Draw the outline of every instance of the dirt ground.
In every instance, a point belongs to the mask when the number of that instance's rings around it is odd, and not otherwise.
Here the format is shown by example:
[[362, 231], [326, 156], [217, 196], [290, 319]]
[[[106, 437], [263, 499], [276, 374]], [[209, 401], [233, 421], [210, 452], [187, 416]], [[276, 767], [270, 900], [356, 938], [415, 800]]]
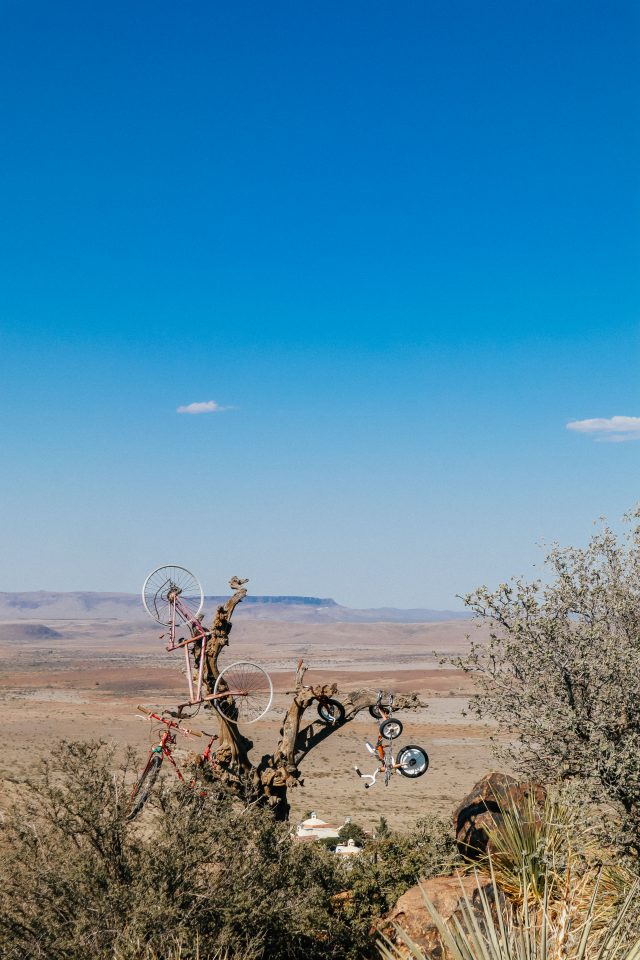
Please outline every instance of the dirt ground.
[[[376, 728], [368, 713], [339, 729], [313, 751], [303, 763], [304, 787], [291, 792], [292, 820], [296, 823], [312, 810], [327, 821], [340, 824], [346, 816], [369, 828], [383, 815], [393, 827], [408, 827], [419, 817], [433, 812], [450, 813], [471, 786], [494, 765], [490, 751], [490, 729], [463, 714], [472, 685], [465, 675], [439, 660], [454, 657], [468, 648], [470, 624], [458, 621], [432, 624], [339, 624], [317, 625], [242, 620], [235, 625], [223, 663], [247, 658], [258, 662], [271, 674], [276, 693], [267, 718], [243, 729], [253, 740], [255, 756], [273, 750], [289, 698], [296, 662], [301, 656], [311, 665], [305, 682], [337, 682], [340, 692], [365, 687], [418, 692], [427, 708], [399, 715], [406, 728], [396, 745], [415, 744], [425, 747], [431, 760], [428, 774], [414, 782], [396, 775], [387, 789], [381, 784], [367, 791], [352, 769], [356, 763], [367, 773], [374, 765], [364, 746], [365, 737], [375, 737]], [[135, 747], [143, 758], [154, 737], [152, 725], [135, 711], [138, 703], [167, 709], [185, 699], [186, 683], [180, 653], [167, 653], [158, 627], [112, 621], [61, 621], [0, 624], [0, 715], [4, 744], [0, 756], [0, 778], [5, 798], [15, 792], [15, 785], [59, 739], [101, 739]], [[204, 710], [191, 725], [215, 731], [215, 719]]]

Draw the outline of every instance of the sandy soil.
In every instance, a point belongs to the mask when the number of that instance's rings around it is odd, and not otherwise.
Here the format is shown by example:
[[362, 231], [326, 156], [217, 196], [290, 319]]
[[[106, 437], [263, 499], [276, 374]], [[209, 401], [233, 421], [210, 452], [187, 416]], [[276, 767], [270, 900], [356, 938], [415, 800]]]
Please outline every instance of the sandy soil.
[[[488, 742], [490, 730], [462, 714], [471, 688], [467, 676], [439, 662], [442, 657], [455, 657], [468, 648], [468, 624], [457, 622], [430, 624], [343, 624], [316, 625], [242, 620], [236, 624], [224, 662], [251, 658], [271, 673], [277, 695], [266, 719], [244, 729], [252, 737], [256, 756], [274, 749], [297, 659], [303, 655], [310, 665], [307, 682], [335, 681], [343, 692], [365, 686], [417, 691], [428, 708], [400, 716], [406, 728], [397, 745], [412, 743], [425, 747], [431, 759], [429, 772], [416, 782], [397, 776], [386, 790], [381, 784], [367, 791], [352, 769], [357, 762], [366, 773], [374, 766], [364, 747], [365, 736], [375, 737], [375, 727], [368, 714], [336, 731], [304, 760], [305, 787], [291, 792], [292, 818], [296, 822], [312, 809], [329, 822], [340, 822], [348, 815], [369, 828], [383, 814], [393, 826], [408, 826], [419, 817], [434, 812], [449, 813], [471, 786], [493, 765]], [[20, 781], [56, 740], [101, 738], [133, 746], [144, 756], [154, 738], [151, 723], [136, 716], [137, 703], [167, 708], [184, 699], [185, 683], [180, 655], [165, 652], [158, 627], [112, 621], [39, 621], [37, 630], [24, 630], [25, 622], [0, 624], [0, 718], [4, 735], [0, 769], [6, 795], [16, 790], [8, 782]], [[198, 719], [203, 729], [214, 729], [214, 720], [204, 710]]]

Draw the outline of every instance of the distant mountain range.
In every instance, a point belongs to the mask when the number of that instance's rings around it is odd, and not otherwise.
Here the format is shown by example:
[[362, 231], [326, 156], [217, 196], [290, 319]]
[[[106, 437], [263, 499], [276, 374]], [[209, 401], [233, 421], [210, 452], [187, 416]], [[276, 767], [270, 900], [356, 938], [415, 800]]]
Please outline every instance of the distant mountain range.
[[[310, 623], [350, 622], [354, 623], [379, 622], [411, 623], [434, 622], [468, 618], [469, 614], [457, 611], [420, 609], [401, 609], [388, 607], [358, 610], [339, 605], [334, 600], [325, 598], [286, 596], [255, 596], [249, 595], [235, 611], [235, 618], [262, 619]], [[111, 619], [132, 621], [149, 619], [138, 594], [87, 592], [62, 593], [38, 591], [32, 592], [0, 593], [0, 621], [31, 620], [72, 620], [81, 619], [98, 620]], [[216, 606], [226, 601], [227, 597], [205, 597], [204, 611], [207, 618], [213, 615]]]

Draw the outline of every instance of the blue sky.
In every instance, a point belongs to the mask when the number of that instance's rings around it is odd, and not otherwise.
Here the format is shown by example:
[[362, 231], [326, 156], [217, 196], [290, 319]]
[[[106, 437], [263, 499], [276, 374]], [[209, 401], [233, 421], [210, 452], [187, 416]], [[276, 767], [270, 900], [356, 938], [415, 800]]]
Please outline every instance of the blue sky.
[[[638, 382], [640, 291], [638, 6], [631, 2], [377, 3], [171, 3], [1, 2], [0, 298], [3, 471], [0, 481], [4, 539], [0, 590], [136, 590], [153, 567], [169, 561], [194, 569], [208, 592], [221, 592], [231, 574], [250, 577], [252, 592], [330, 596], [351, 606], [460, 606], [455, 594], [531, 570], [542, 557], [538, 541], [583, 542], [600, 514], [616, 520], [639, 499], [640, 422], [610, 423], [610, 417], [640, 417]], [[213, 401], [223, 410], [178, 414], [177, 407]], [[568, 422], [605, 420], [570, 430]]]

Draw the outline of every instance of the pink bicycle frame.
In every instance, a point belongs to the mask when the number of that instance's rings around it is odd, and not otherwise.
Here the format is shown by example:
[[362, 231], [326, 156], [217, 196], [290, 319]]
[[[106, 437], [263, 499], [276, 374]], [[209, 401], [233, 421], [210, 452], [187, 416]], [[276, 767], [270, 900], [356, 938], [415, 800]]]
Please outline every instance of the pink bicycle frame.
[[[183, 707], [197, 705], [206, 701], [218, 700], [230, 696], [242, 694], [242, 691], [227, 690], [219, 693], [202, 694], [207, 645], [211, 632], [203, 628], [199, 620], [191, 616], [190, 612], [180, 601], [178, 592], [173, 596], [168, 596], [171, 606], [171, 617], [169, 627], [169, 642], [165, 648], [169, 651], [184, 648], [186, 672], [189, 690], [189, 702], [179, 705], [178, 710]], [[191, 655], [191, 645], [200, 640], [202, 644], [197, 675], [194, 683]], [[182, 621], [179, 625], [188, 627], [192, 632], [192, 636], [176, 642], [176, 612], [180, 616]]]
[[[169, 642], [166, 647], [169, 652], [184, 647], [186, 672], [189, 689], [189, 705], [201, 703], [206, 698], [202, 698], [202, 689], [207, 642], [210, 636], [210, 632], [204, 629], [199, 621], [191, 615], [189, 611], [180, 601], [178, 592], [173, 596], [169, 596], [171, 607], [171, 616], [169, 626]], [[202, 643], [200, 659], [195, 685], [193, 675], [191, 656], [191, 645], [200, 639]], [[179, 626], [186, 625], [191, 631], [193, 636], [176, 642], [177, 618], [178, 614], [182, 621]]]

